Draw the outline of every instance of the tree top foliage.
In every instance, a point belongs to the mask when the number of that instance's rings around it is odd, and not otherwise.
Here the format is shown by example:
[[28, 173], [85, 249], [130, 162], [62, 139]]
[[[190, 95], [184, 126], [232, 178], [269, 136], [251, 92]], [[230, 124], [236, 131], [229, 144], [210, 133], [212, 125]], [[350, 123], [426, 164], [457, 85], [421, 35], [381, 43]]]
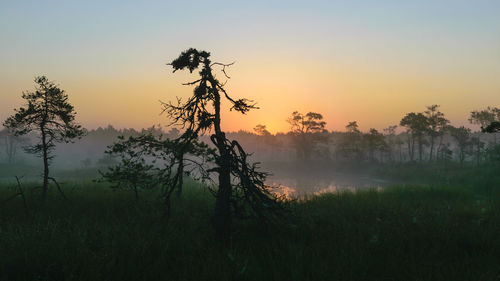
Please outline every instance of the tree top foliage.
[[[219, 109], [220, 98], [222, 95], [230, 102], [231, 106], [230, 110], [235, 110], [244, 114], [251, 109], [257, 108], [253, 101], [246, 99], [233, 99], [223, 87], [225, 85], [219, 81], [216, 76], [211, 73], [214, 66], [220, 66], [224, 75], [229, 78], [225, 72], [225, 68], [233, 64], [224, 64], [210, 61], [210, 53], [205, 51], [199, 51], [193, 48], [190, 48], [180, 54], [178, 58], [169, 63], [173, 68], [173, 72], [180, 70], [187, 69], [192, 73], [195, 69], [202, 68], [199, 72], [200, 78], [184, 85], [195, 85], [194, 93], [185, 103], [180, 99], [177, 100], [177, 104], [168, 103], [164, 103], [164, 111], [173, 120], [172, 124], [180, 125], [181, 127], [186, 129], [185, 137], [192, 138], [199, 134], [211, 129], [213, 126], [218, 124], [217, 118]], [[213, 109], [209, 106], [209, 102], [215, 105]]]
[[323, 121], [323, 116], [319, 113], [309, 112], [305, 115], [297, 111], [293, 111], [292, 115], [287, 121], [291, 127], [291, 132], [296, 134], [317, 133], [321, 133], [326, 132], [325, 126], [327, 122]]
[[[48, 80], [45, 76], [39, 76], [34, 79], [36, 84], [35, 91], [31, 92], [29, 91], [23, 92], [22, 97], [27, 102], [26, 106], [15, 109], [15, 114], [6, 119], [3, 125], [17, 136], [26, 134], [30, 132], [35, 132], [45, 136], [47, 148], [50, 150], [55, 146], [55, 142], [72, 142], [73, 139], [79, 138], [85, 134], [85, 130], [78, 124], [74, 122], [76, 113], [73, 107], [68, 101], [68, 95], [53, 82]], [[40, 152], [42, 149], [42, 144], [40, 143], [28, 148], [30, 152]]]
[[402, 120], [400, 121], [400, 125], [407, 128], [410, 132], [416, 135], [424, 134], [427, 130], [429, 125], [429, 121], [428, 119], [424, 114], [411, 112], [404, 116]]

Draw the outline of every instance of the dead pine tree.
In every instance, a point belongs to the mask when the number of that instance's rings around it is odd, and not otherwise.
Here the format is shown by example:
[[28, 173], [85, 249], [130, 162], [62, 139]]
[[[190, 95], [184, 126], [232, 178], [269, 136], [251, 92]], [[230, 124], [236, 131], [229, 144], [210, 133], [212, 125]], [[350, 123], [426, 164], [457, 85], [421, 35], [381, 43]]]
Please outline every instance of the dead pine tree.
[[210, 52], [200, 51], [192, 48], [185, 51], [176, 59], [169, 63], [173, 68], [173, 72], [180, 70], [188, 69], [191, 73], [195, 70], [199, 70], [199, 79], [184, 85], [195, 86], [193, 93], [185, 102], [178, 98], [177, 103], [164, 103], [164, 111], [172, 121], [172, 124], [179, 125], [184, 129], [184, 133], [176, 140], [180, 143], [190, 143], [200, 135], [211, 131], [210, 141], [216, 146], [213, 157], [215, 161], [215, 167], [206, 170], [217, 174], [217, 188], [214, 192], [216, 199], [214, 217], [214, 225], [217, 238], [223, 241], [228, 241], [231, 235], [231, 222], [233, 214], [245, 216], [250, 213], [264, 219], [268, 219], [274, 216], [283, 209], [280, 199], [271, 194], [268, 187], [264, 182], [267, 174], [257, 171], [257, 164], [248, 164], [247, 159], [248, 155], [237, 142], [228, 140], [221, 126], [221, 100], [226, 99], [231, 105], [230, 110], [234, 110], [244, 114], [250, 110], [257, 108], [253, 102], [247, 99], [233, 99], [224, 88], [225, 83], [221, 83], [214, 74], [213, 67], [220, 67], [223, 75], [227, 80], [226, 68], [232, 64], [224, 64], [210, 61]]

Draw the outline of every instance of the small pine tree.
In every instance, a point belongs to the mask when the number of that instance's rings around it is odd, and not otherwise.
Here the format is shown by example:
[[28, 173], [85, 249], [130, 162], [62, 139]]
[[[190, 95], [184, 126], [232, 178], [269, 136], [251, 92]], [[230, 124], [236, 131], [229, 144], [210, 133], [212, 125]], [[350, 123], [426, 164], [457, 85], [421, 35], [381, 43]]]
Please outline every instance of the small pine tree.
[[52, 154], [57, 142], [72, 142], [76, 138], [80, 138], [85, 134], [85, 130], [74, 121], [76, 114], [73, 107], [68, 101], [68, 95], [53, 82], [49, 81], [45, 76], [40, 76], [35, 78], [36, 88], [34, 92], [23, 92], [22, 97], [27, 103], [25, 106], [15, 110], [15, 114], [6, 119], [3, 125], [10, 130], [17, 136], [24, 135], [33, 132], [37, 134], [38, 143], [31, 145], [25, 147], [26, 152], [38, 155], [43, 159], [44, 169], [42, 191], [42, 200], [45, 200], [47, 192], [49, 179], [55, 180], [49, 176], [49, 165], [54, 156]]

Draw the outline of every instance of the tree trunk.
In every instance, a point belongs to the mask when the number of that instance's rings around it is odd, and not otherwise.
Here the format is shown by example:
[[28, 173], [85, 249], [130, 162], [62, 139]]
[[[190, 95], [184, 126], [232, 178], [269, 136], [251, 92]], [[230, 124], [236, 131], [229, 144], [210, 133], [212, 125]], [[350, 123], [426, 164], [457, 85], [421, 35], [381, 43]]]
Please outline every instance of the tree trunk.
[[[229, 240], [231, 232], [231, 207], [230, 207], [232, 191], [231, 178], [231, 169], [230, 156], [225, 145], [226, 138], [221, 128], [220, 97], [215, 82], [211, 82], [213, 88], [215, 93], [214, 104], [214, 112], [215, 110], [214, 118], [215, 144], [219, 152], [219, 157], [216, 158], [216, 162], [219, 167], [218, 173], [219, 187], [216, 196], [214, 220], [214, 224], [217, 240], [225, 242]], [[209, 80], [214, 80], [211, 76]]]
[[44, 174], [42, 190], [42, 201], [44, 204], [46, 199], [48, 188], [49, 171], [48, 154], [48, 150], [47, 135], [45, 130], [46, 128], [46, 123], [48, 116], [48, 97], [46, 93], [44, 96], [45, 103], [43, 119], [41, 123], [40, 124], [40, 130], [42, 138], [42, 148], [43, 154], [44, 170]]
[[177, 170], [177, 172], [179, 176], [177, 189], [176, 194], [179, 199], [182, 195], [183, 182], [184, 166], [183, 160], [184, 156], [184, 154], [181, 154]]
[[214, 220], [216, 235], [217, 239], [221, 241], [225, 241], [229, 240], [231, 232], [231, 218], [230, 201], [232, 192], [232, 188], [230, 180], [230, 170], [229, 163], [225, 156], [221, 156], [219, 175], [219, 187], [218, 191], [216, 195], [215, 212], [215, 216]]
[[477, 145], [476, 156], [476, 163], [478, 167], [480, 163], [480, 152], [481, 154], [480, 148], [481, 140], [480, 142], [480, 137], [478, 134], [477, 138], [477, 142], [476, 147]]
[[419, 162], [422, 162], [423, 145], [422, 141], [422, 137], [420, 136], [418, 137], [418, 141], [419, 157]]
[[5, 148], [8, 159], [8, 163], [11, 164], [14, 162], [14, 159], [16, 151], [16, 143], [14, 137], [12, 136], [7, 135], [5, 138]]
[[410, 161], [413, 161], [413, 148], [412, 150], [413, 145], [413, 141], [411, 136], [408, 136], [408, 152]]
[[42, 127], [42, 147], [43, 155], [44, 171], [43, 177], [42, 194], [42, 202], [45, 202], [47, 194], [48, 188], [49, 172], [48, 153], [47, 149], [48, 150], [46, 141], [46, 137], [44, 129]]
[[136, 202], [137, 202], [139, 198], [138, 197], [138, 189], [136, 185], [137, 184], [133, 184], [133, 189], [135, 194], [135, 198]]
[[434, 149], [434, 141], [435, 137], [433, 136], [431, 136], [430, 147], [429, 162], [432, 162], [433, 155]]
[[436, 154], [440, 153], [439, 159], [437, 159], [438, 161], [443, 159], [443, 155], [444, 156], [442, 152], [443, 140], [444, 136], [442, 133], [440, 136], [439, 143], [438, 145]]

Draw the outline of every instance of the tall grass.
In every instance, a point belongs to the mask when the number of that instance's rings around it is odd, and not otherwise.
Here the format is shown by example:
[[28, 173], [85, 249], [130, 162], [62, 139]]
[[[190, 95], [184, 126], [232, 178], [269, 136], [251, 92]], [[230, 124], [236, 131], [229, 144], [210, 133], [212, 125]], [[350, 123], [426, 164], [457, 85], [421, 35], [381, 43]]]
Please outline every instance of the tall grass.
[[[164, 216], [164, 207], [153, 192], [142, 192], [137, 203], [130, 191], [111, 190], [107, 185], [90, 183], [63, 183], [69, 200], [65, 201], [53, 190], [45, 207], [39, 206], [36, 192], [26, 192], [29, 209], [27, 214], [19, 198], [0, 203], [0, 280], [444, 280], [498, 280], [500, 272], [500, 192], [497, 188], [423, 187], [394, 187], [379, 191], [372, 190], [312, 196], [292, 204], [290, 218], [279, 224], [267, 225], [251, 220], [235, 222], [235, 231], [229, 248], [217, 244], [211, 224], [214, 200], [208, 191], [193, 183], [186, 188], [182, 198], [173, 200], [170, 220]], [[4, 184], [0, 189], [0, 200], [16, 192], [16, 185]]]

